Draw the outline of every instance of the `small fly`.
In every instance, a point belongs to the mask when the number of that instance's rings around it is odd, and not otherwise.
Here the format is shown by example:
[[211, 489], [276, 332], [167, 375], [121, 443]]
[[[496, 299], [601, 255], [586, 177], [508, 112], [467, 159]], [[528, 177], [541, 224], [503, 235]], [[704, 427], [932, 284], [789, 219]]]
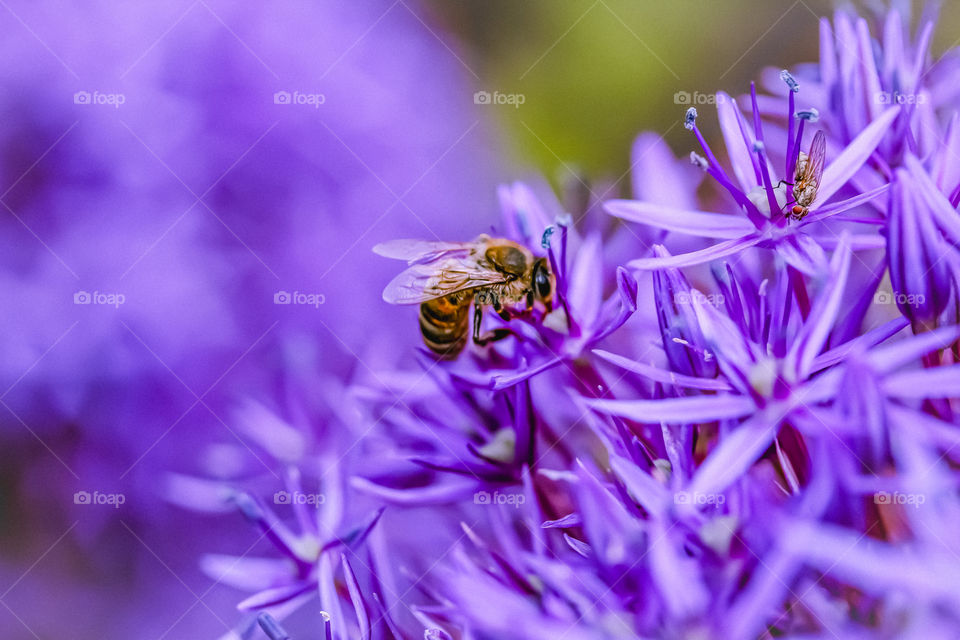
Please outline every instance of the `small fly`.
[[809, 209], [815, 201], [824, 168], [826, 149], [825, 136], [822, 131], [817, 131], [812, 141], [808, 153], [799, 152], [796, 164], [792, 193], [795, 203], [787, 213], [787, 217], [797, 220], [801, 220], [809, 213]]

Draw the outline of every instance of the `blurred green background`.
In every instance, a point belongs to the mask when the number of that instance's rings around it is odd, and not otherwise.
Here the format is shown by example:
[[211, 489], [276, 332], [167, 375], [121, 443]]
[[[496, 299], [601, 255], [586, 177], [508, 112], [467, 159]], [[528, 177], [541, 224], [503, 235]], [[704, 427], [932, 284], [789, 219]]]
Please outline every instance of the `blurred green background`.
[[[518, 166], [538, 170], [556, 182], [573, 168], [592, 178], [618, 177], [629, 167], [629, 147], [637, 132], [648, 129], [664, 135], [672, 149], [682, 154], [694, 148], [692, 137], [681, 125], [687, 105], [675, 103], [675, 92], [710, 94], [722, 89], [735, 96], [742, 95], [765, 67], [783, 68], [818, 59], [818, 16], [830, 16], [837, 3], [827, 0], [431, 0], [429, 4], [441, 25], [461, 42], [454, 48], [478, 89], [525, 95], [522, 106], [499, 105], [493, 109], [503, 136], [503, 145]], [[936, 53], [952, 45], [960, 35], [960, 2], [947, 2], [942, 9]], [[711, 105], [700, 105], [701, 125], [708, 137], [718, 133]], [[924, 5], [903, 2], [896, 5], [912, 7], [915, 20]]]

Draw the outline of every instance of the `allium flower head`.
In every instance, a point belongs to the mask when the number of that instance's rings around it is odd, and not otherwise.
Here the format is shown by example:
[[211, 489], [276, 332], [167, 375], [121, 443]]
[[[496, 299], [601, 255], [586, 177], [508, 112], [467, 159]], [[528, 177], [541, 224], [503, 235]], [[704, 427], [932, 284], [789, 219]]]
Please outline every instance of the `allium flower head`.
[[[398, 341], [371, 343], [345, 374], [318, 373], [294, 343], [278, 371], [266, 370], [270, 392], [235, 405], [231, 436], [199, 447], [193, 470], [165, 474], [164, 495], [182, 508], [235, 522], [250, 546], [225, 541], [199, 561], [207, 575], [231, 590], [240, 620], [226, 638], [377, 640], [685, 638], [950, 638], [956, 635], [960, 586], [956, 532], [960, 526], [960, 352], [956, 279], [960, 271], [960, 126], [948, 99], [960, 76], [954, 57], [935, 67], [926, 58], [933, 24], [925, 20], [912, 40], [899, 13], [886, 12], [880, 37], [871, 37], [868, 23], [843, 10], [823, 28], [819, 65], [772, 72], [766, 96], [752, 85], [745, 99], [717, 93], [721, 148], [701, 131], [694, 108], [684, 118], [700, 149], [682, 161], [648, 133], [636, 138], [631, 199], [585, 198], [582, 206], [565, 206], [532, 182], [500, 187], [501, 224], [417, 240], [378, 238], [377, 253], [404, 263], [376, 259], [369, 295], [387, 287], [375, 314], [387, 335], [417, 335], [416, 314], [387, 302], [444, 302], [439, 324], [481, 309], [476, 334], [429, 334], [427, 345], [463, 344], [445, 359]], [[477, 249], [496, 239], [510, 244], [502, 263]], [[930, 102], [872, 99], [886, 91], [910, 91]]]
[[[795, 100], [798, 84], [788, 73], [783, 77], [790, 89], [787, 107], [788, 133], [783, 150], [777, 155], [784, 160], [784, 172], [775, 171], [765, 140], [755, 88], [751, 85], [752, 122], [747, 121], [733, 98], [723, 93], [717, 93], [717, 108], [729, 158], [736, 178], [731, 178], [697, 127], [697, 110], [690, 107], [685, 118], [685, 126], [694, 133], [704, 152], [704, 157], [693, 154], [692, 159], [714, 179], [732, 201], [734, 215], [695, 210], [680, 210], [660, 203], [614, 200], [607, 203], [606, 208], [612, 215], [678, 233], [724, 240], [708, 248], [677, 256], [640, 258], [629, 262], [633, 268], [648, 269], [666, 266], [690, 266], [736, 254], [756, 245], [773, 249], [789, 264], [807, 275], [821, 274], [826, 263], [820, 244], [813, 234], [822, 235], [822, 225], [807, 227], [867, 203], [889, 187], [882, 185], [837, 202], [829, 203], [832, 196], [852, 178], [869, 158], [899, 112], [899, 106], [891, 107], [836, 155], [829, 156], [816, 192], [816, 200], [802, 220], [793, 223], [789, 214], [795, 204], [793, 190], [784, 187], [794, 184], [796, 162], [806, 143], [804, 136], [807, 121], [816, 120], [816, 111], [796, 111]], [[874, 247], [877, 243], [868, 237], [855, 241], [855, 247]]]
[[[954, 96], [958, 68], [955, 50], [935, 60], [929, 51], [936, 23], [935, 11], [927, 11], [920, 17], [916, 35], [910, 34], [910, 17], [894, 7], [872, 23], [848, 10], [839, 10], [832, 21], [820, 19], [821, 58], [814, 74], [809, 66], [796, 69], [811, 104], [821, 112], [829, 149], [849, 144], [867, 128], [874, 126], [897, 106], [896, 118], [876, 145], [875, 153], [851, 181], [852, 189], [861, 191], [892, 183], [892, 197], [870, 201], [875, 211], [862, 221], [883, 227], [888, 246], [887, 258], [892, 288], [891, 296], [917, 331], [937, 325], [956, 283], [957, 236], [956, 207], [960, 199], [960, 166], [957, 162], [958, 130]], [[782, 110], [786, 99], [793, 101], [793, 92], [785, 93], [769, 71], [766, 84], [779, 98], [762, 100], [760, 112], [778, 126], [783, 124]]]

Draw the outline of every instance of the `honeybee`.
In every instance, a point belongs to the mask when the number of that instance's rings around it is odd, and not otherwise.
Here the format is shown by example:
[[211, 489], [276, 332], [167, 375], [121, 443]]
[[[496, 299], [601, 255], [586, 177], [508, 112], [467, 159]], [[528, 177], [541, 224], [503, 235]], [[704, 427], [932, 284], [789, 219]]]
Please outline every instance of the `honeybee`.
[[794, 180], [792, 192], [795, 203], [786, 216], [800, 221], [809, 213], [809, 209], [815, 201], [823, 171], [826, 152], [825, 134], [821, 131], [816, 132], [807, 153], [801, 151], [798, 155], [794, 176]]
[[522, 302], [525, 306], [524, 312], [531, 312], [536, 301], [541, 301], [548, 313], [552, 308], [555, 280], [547, 259], [535, 257], [529, 249], [511, 240], [481, 235], [471, 242], [435, 242], [412, 240], [396, 240], [376, 245], [374, 252], [384, 257], [406, 260], [410, 266], [392, 280], [383, 291], [383, 300], [393, 304], [420, 304], [419, 323], [424, 343], [440, 358], [453, 359], [461, 352], [467, 342], [470, 304], [474, 306], [472, 337], [474, 343], [481, 346], [510, 334], [508, 329], [499, 329], [486, 335], [480, 333], [484, 308], [489, 306], [506, 321], [516, 314], [515, 306]]

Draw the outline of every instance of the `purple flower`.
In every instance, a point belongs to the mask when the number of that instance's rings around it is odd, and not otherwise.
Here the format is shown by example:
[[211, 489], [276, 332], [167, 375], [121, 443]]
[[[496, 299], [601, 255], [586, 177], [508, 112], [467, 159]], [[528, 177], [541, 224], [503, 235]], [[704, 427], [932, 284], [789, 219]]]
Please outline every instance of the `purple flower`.
[[[663, 348], [671, 370], [684, 375], [703, 378], [714, 378], [717, 372], [716, 361], [712, 354], [707, 352], [704, 339], [691, 302], [691, 288], [685, 276], [676, 268], [667, 268], [653, 272], [653, 279], [656, 295], [656, 307]], [[658, 255], [666, 255], [666, 250], [658, 246]]]
[[[809, 105], [819, 111], [824, 118], [824, 129], [836, 145], [846, 145], [896, 105], [901, 108], [889, 132], [877, 146], [877, 153], [856, 181], [863, 189], [889, 178], [889, 167], [900, 164], [906, 150], [918, 155], [926, 155], [941, 145], [935, 113], [942, 110], [953, 111], [953, 79], [958, 69], [956, 58], [951, 54], [933, 62], [929, 49], [936, 24], [936, 14], [927, 11], [920, 18], [916, 37], [910, 35], [910, 19], [895, 6], [873, 23], [847, 9], [836, 11], [832, 25], [829, 18], [820, 18], [820, 58], [816, 63], [797, 67], [796, 73]], [[764, 84], [777, 98], [762, 99], [759, 103], [763, 115], [783, 124], [783, 102], [788, 96], [775, 70], [767, 70]]]
[[[805, 123], [814, 118], [811, 111], [795, 116], [794, 91], [789, 91], [788, 132], [782, 156], [785, 160], [785, 171], [779, 179], [768, 156], [756, 93], [752, 86], [751, 95], [754, 116], [751, 130], [734, 99], [723, 93], [717, 93], [718, 115], [736, 180], [731, 179], [696, 126], [697, 112], [692, 107], [687, 113], [684, 125], [695, 133], [706, 157], [691, 156], [728, 194], [740, 216], [696, 210], [684, 210], [654, 202], [611, 200], [606, 205], [606, 210], [614, 216], [682, 234], [724, 240], [705, 249], [670, 257], [642, 257], [628, 263], [634, 269], [652, 269], [669, 266], [690, 266], [739, 253], [755, 245], [775, 249], [780, 257], [800, 272], [810, 275], [821, 273], [825, 265], [824, 254], [820, 246], [824, 225], [805, 228], [869, 202], [888, 188], [882, 185], [832, 204], [826, 204], [858, 171], [869, 158], [899, 112], [899, 107], [891, 107], [838, 154], [828, 159], [814, 202], [806, 216], [794, 224], [784, 212], [793, 206], [793, 196], [782, 184], [794, 182], [794, 164], [803, 147]], [[851, 240], [855, 248], [875, 248], [880, 240], [872, 233]], [[791, 87], [796, 87], [795, 81], [787, 74]]]
[[[796, 69], [811, 105], [823, 115], [823, 125], [832, 146], [848, 145], [866, 128], [878, 125], [896, 105], [900, 109], [876, 146], [875, 152], [850, 183], [860, 192], [891, 183], [893, 192], [889, 199], [876, 199], [870, 204], [882, 214], [859, 219], [865, 223], [886, 225], [883, 231], [889, 244], [888, 263], [893, 290], [889, 294], [917, 332], [937, 325], [948, 301], [948, 291], [955, 287], [958, 230], [956, 208], [960, 198], [960, 170], [955, 151], [958, 127], [952, 95], [958, 68], [955, 54], [932, 60], [929, 49], [936, 22], [935, 13], [924, 13], [915, 39], [910, 36], [909, 20], [894, 8], [875, 26], [879, 36], [873, 37], [869, 21], [848, 11], [838, 11], [833, 22], [821, 18], [821, 59], [816, 67], [807, 66]], [[760, 112], [778, 125], [784, 122], [781, 114], [786, 100], [793, 101], [793, 92], [784, 92], [769, 72], [767, 88], [783, 97], [760, 100]]]
[[[885, 12], [879, 37], [848, 11], [822, 23], [821, 61], [768, 74], [768, 96], [751, 89], [745, 111], [725, 92], [716, 97], [724, 155], [701, 132], [693, 108], [684, 121], [702, 149], [681, 161], [653, 134], [641, 134], [633, 145], [631, 199], [603, 201], [614, 188], [559, 203], [547, 187], [519, 182], [488, 190], [482, 173], [457, 171], [476, 163], [473, 116], [450, 99], [472, 94], [441, 67], [410, 105], [402, 90], [419, 78], [418, 61], [445, 54], [415, 9], [402, 2], [282, 11], [197, 5], [120, 80], [124, 109], [95, 110], [102, 96], [77, 94], [77, 125], [70, 105], [13, 108], [0, 173], [10, 173], [10, 227], [34, 246], [6, 234], [6, 283], [26, 313], [8, 326], [5, 404], [12, 426], [4, 441], [14, 466], [13, 521], [22, 524], [0, 569], [10, 586], [0, 602], [32, 635], [57, 637], [83, 613], [105, 620], [87, 635], [221, 635], [229, 640], [353, 640], [954, 637], [958, 600], [960, 330], [957, 306], [960, 242], [960, 121], [952, 112], [959, 71], [955, 51], [933, 65], [927, 58], [933, 22], [925, 17], [915, 40], [896, 11]], [[471, 270], [470, 240], [483, 234], [510, 240], [551, 285], [483, 317], [482, 339], [446, 361], [418, 351], [416, 315], [383, 303], [377, 294], [392, 275], [387, 301], [410, 301], [439, 271]], [[47, 26], [53, 35], [70, 31], [44, 85], [18, 70], [0, 76], [45, 95], [75, 89], [60, 67], [83, 64], [100, 47], [76, 19]], [[90, 82], [115, 80], [113, 56], [97, 56]], [[18, 143], [42, 160], [18, 181]], [[403, 42], [402, 52], [367, 41], [380, 31]], [[314, 48], [308, 61], [290, 55], [290, 38]], [[480, 222], [498, 198], [503, 219], [490, 227]], [[46, 156], [38, 146], [62, 127], [68, 131]], [[135, 259], [127, 277], [105, 255]], [[368, 255], [376, 242], [381, 255], [407, 260], [406, 268]], [[37, 607], [53, 598], [64, 611], [53, 615]], [[60, 327], [64, 304], [79, 324]], [[25, 26], [43, 16], [19, 6]], [[109, 282], [129, 282], [121, 303]], [[472, 279], [457, 291], [486, 294]], [[24, 44], [0, 44], [21, 60]], [[100, 579], [135, 574], [136, 584]]]
[[936, 326], [956, 287], [955, 275], [960, 264], [960, 219], [955, 208], [937, 188], [918, 159], [908, 153], [905, 160], [905, 168], [896, 170], [889, 209], [888, 238], [890, 274], [893, 293], [898, 307], [916, 328]]

